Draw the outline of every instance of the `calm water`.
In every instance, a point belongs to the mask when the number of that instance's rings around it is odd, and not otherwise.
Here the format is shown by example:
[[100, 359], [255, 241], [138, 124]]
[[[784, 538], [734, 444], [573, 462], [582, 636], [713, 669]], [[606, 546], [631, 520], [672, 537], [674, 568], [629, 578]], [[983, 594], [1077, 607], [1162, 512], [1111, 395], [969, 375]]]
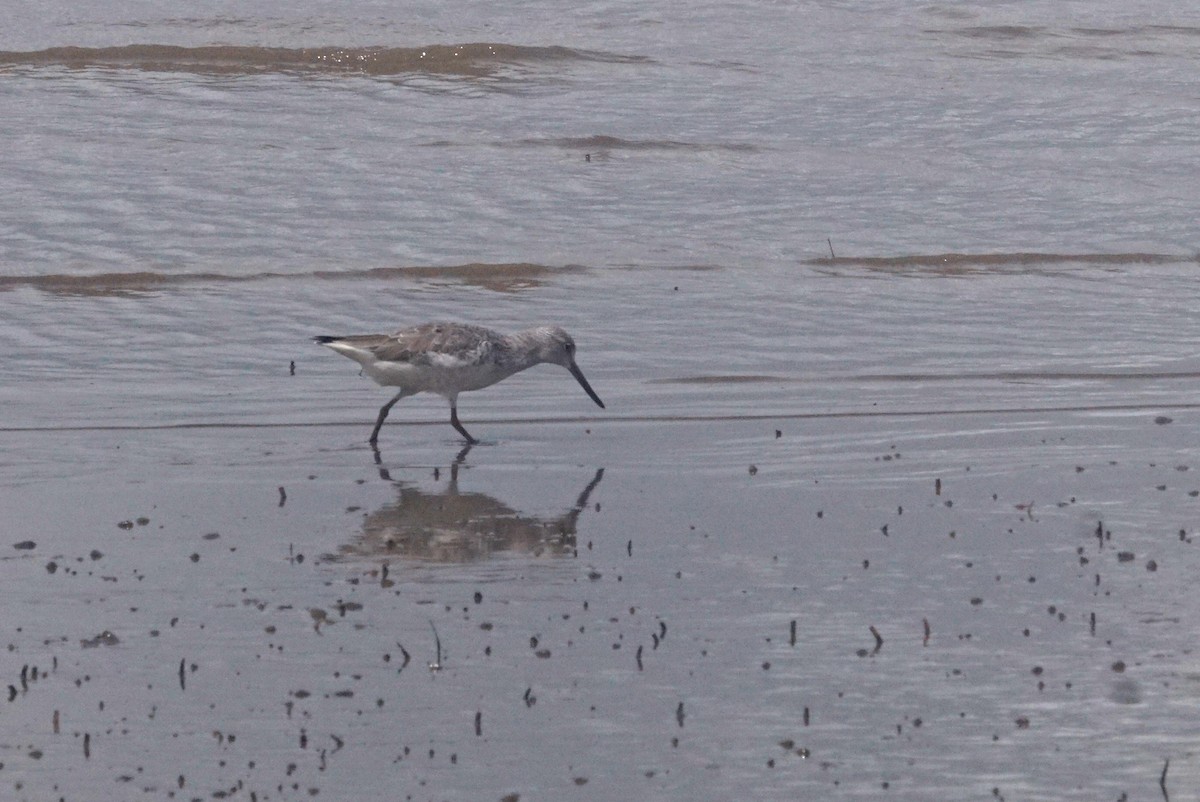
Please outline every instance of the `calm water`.
[[[413, 798], [793, 798], [798, 794], [914, 798], [1154, 798], [1167, 756], [1180, 793], [1200, 776], [1186, 715], [1197, 694], [1189, 642], [1194, 427], [1200, 372], [1194, 341], [1200, 160], [1194, 79], [1200, 16], [1166, 3], [931, 4], [903, 10], [877, 3], [422, 5], [263, 2], [208, 8], [182, 3], [43, 4], [10, 12], [0, 34], [0, 335], [8, 345], [0, 391], [0, 505], [11, 542], [37, 541], [0, 562], [11, 647], [0, 668], [22, 693], [0, 730], [0, 784], [33, 798], [85, 795], [94, 782], [132, 784], [152, 798], [230, 791], [273, 800], [397, 789]], [[460, 401], [463, 421], [487, 442], [458, 461], [441, 398], [408, 398], [393, 412], [379, 465], [362, 445], [384, 393], [308, 339], [443, 318], [514, 328], [554, 320], [576, 335], [580, 365], [609, 407], [599, 414], [565, 372], [543, 367]], [[39, 688], [101, 689], [53, 734], [50, 716], [68, 703], [22, 687], [21, 666], [62, 666]], [[667, 621], [680, 648], [658, 674], [636, 669], [631, 652]], [[433, 698], [390, 718], [398, 641], [415, 654], [405, 685]], [[337, 611], [375, 587], [358, 623], [322, 628], [309, 610]], [[444, 672], [427, 672], [432, 619], [453, 651]], [[934, 479], [959, 477], [958, 507], [931, 493]], [[199, 663], [189, 694], [175, 675], [180, 658]], [[1124, 546], [1087, 540], [1102, 518]], [[106, 629], [122, 637], [113, 649], [80, 645]], [[877, 624], [888, 645], [858, 657]], [[810, 651], [783, 644], [794, 619]], [[557, 644], [527, 662], [530, 637]], [[371, 690], [341, 697], [347, 675]], [[107, 749], [82, 755], [83, 731]], [[401, 587], [380, 584], [384, 561]]]

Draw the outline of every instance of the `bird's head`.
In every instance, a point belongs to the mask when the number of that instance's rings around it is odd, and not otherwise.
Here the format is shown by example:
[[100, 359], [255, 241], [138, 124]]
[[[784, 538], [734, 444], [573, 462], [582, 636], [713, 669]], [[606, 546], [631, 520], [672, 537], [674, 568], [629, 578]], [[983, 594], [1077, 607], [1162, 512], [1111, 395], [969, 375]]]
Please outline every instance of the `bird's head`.
[[589, 396], [599, 407], [604, 408], [604, 404], [587, 381], [575, 361], [576, 346], [572, 337], [559, 326], [544, 326], [534, 330], [537, 344], [537, 353], [540, 361], [560, 365], [570, 372]]

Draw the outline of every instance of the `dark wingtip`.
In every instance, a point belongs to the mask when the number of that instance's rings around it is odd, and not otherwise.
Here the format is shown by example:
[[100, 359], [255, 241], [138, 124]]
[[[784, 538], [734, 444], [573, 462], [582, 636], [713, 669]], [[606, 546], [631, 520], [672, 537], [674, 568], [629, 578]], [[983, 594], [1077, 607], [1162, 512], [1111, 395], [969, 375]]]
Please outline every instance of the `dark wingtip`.
[[316, 336], [312, 338], [315, 343], [322, 344], [326, 344], [342, 339], [341, 337], [323, 335], [319, 336]]

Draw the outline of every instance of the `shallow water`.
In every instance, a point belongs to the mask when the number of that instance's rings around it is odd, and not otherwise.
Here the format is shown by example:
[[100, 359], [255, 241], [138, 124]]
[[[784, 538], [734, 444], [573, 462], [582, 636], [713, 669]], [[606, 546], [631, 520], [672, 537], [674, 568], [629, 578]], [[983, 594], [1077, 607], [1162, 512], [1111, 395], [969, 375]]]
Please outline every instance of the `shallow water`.
[[[882, 4], [598, 5], [571, 12], [533, 1], [487, 11], [445, 5], [280, 5], [264, 0], [227, 13], [169, 4], [41, 5], [0, 30], [0, 334], [8, 344], [0, 426], [0, 591], [6, 614], [0, 671], [12, 689], [0, 727], [0, 784], [13, 799], [162, 798], [678, 798], [1143, 799], [1185, 794], [1200, 776], [1190, 724], [1200, 674], [1192, 653], [1197, 365], [1191, 319], [1198, 287], [1193, 76], [1200, 24], [1173, 6], [931, 4], [901, 16]], [[564, 371], [545, 366], [459, 400], [463, 421], [484, 443], [463, 453], [440, 398], [407, 398], [392, 411], [377, 457], [363, 443], [386, 394], [310, 337], [390, 329], [440, 318], [513, 329], [554, 320], [576, 336], [580, 365], [608, 407], [598, 411]]]

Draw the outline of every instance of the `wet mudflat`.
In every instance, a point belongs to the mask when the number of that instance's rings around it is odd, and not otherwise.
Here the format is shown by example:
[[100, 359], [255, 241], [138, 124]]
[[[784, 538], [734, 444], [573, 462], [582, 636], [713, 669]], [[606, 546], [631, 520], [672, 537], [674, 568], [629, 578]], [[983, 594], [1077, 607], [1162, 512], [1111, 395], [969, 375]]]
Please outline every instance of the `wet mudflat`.
[[[21, 4], [0, 27], [0, 337], [6, 344], [0, 384], [0, 799], [477, 800], [652, 799], [1179, 800], [1200, 786], [1193, 725], [1200, 678], [1194, 647], [1198, 446], [1195, 79], [1199, 21], [1173, 3], [934, 3], [904, 13], [873, 3], [604, 4], [563, 13], [559, 3], [412, 5], [261, 0], [237, 11], [164, 1]], [[580, 365], [609, 407], [598, 411], [560, 369], [532, 370], [462, 400], [459, 414], [483, 444], [461, 455], [440, 398], [407, 398], [389, 417], [378, 462], [363, 442], [385, 394], [310, 338], [399, 327], [449, 319], [509, 330], [558, 322], [577, 338]]]
[[748, 798], [1161, 799], [1160, 774], [1170, 759], [1165, 788], [1183, 795], [1200, 777], [1188, 734], [1200, 678], [1191, 632], [1200, 478], [1190, 409], [757, 420], [479, 425], [488, 440], [464, 453], [440, 426], [389, 426], [378, 459], [347, 426], [149, 431], [5, 432], [7, 454], [74, 454], [70, 477], [9, 482], [2, 490], [10, 537], [0, 567], [5, 616], [0, 667], [7, 738], [0, 746], [0, 783], [6, 798], [292, 799], [309, 798], [480, 799]]

